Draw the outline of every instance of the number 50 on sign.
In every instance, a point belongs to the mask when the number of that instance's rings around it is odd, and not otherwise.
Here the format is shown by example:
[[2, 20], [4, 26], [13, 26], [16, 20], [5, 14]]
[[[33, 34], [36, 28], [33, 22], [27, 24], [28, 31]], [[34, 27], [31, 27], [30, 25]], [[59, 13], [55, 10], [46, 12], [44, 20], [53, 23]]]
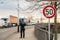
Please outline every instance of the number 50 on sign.
[[50, 5], [49, 5], [45, 7], [44, 7], [43, 11], [43, 15], [47, 18], [51, 18], [55, 16], [56, 14], [56, 8]]

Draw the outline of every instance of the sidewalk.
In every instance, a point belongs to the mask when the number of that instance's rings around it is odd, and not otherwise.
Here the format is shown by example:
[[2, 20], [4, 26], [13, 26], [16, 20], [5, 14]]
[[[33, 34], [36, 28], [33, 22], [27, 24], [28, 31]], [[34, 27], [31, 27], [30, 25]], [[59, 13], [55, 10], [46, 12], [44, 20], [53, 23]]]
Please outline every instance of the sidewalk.
[[20, 33], [15, 33], [7, 38], [6, 40], [36, 40], [38, 39], [34, 36], [34, 27], [29, 28], [31, 29], [26, 29], [26, 37], [23, 39], [24, 38], [21, 39], [20, 37]]

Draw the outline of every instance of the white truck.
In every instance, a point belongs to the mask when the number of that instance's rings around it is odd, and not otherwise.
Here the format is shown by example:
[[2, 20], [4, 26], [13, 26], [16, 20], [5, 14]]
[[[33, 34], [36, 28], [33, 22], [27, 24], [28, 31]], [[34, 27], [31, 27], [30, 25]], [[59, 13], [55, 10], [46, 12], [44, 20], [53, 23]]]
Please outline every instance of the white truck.
[[0, 20], [0, 27], [3, 27], [4, 23], [4, 21], [2, 20]]

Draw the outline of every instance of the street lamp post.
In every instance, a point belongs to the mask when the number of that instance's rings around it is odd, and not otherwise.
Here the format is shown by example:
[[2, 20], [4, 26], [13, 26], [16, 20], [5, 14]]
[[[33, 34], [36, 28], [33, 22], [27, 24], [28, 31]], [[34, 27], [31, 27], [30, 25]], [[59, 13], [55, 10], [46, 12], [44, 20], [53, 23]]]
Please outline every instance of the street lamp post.
[[17, 0], [18, 4], [17, 3], [18, 9], [17, 7], [18, 17], [18, 25], [17, 32], [19, 32], [19, 0]]

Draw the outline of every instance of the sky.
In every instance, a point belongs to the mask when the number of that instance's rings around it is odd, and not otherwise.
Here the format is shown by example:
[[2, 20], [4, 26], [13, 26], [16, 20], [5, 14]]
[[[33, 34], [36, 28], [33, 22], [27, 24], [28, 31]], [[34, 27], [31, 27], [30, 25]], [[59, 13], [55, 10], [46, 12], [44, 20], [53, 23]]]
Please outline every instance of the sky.
[[[17, 13], [18, 13], [17, 10], [17, 4], [18, 4], [17, 0], [0, 0], [0, 18], [3, 17], [8, 17], [10, 15], [18, 16]], [[20, 6], [18, 7], [20, 7], [19, 10], [24, 10], [28, 8], [30, 5], [31, 7], [31, 3], [27, 2], [24, 0], [19, 0], [19, 2]], [[19, 14], [22, 16], [24, 14]]]
[[[18, 4], [17, 0], [0, 0], [0, 18], [5, 17], [7, 17], [8, 19], [9, 15], [18, 16], [17, 7], [18, 7], [17, 4]], [[19, 17], [23, 17], [32, 16], [35, 18], [40, 18], [44, 15], [42, 13], [43, 9], [42, 11], [43, 8], [39, 9], [41, 10], [36, 10], [31, 13], [25, 13], [28, 12], [32, 11], [30, 10], [25, 11], [27, 12], [22, 11], [20, 10], [25, 10], [30, 7], [34, 5], [36, 3], [32, 2], [27, 2], [24, 0], [19, 0], [19, 6], [20, 4], [19, 9]], [[60, 14], [59, 13], [60, 13], [59, 9], [60, 10], [59, 8], [58, 12], [58, 18], [60, 18]], [[40, 2], [40, 4], [44, 3], [45, 2]], [[44, 18], [45, 18], [45, 17], [44, 16]]]
[[[0, 0], [0, 18], [3, 17], [8, 17], [10, 15], [19, 16], [17, 15], [18, 11], [17, 13], [17, 6], [18, 8], [17, 4], [18, 4], [17, 0]], [[29, 3], [31, 2], [27, 2], [24, 0], [19, 0], [19, 6], [20, 4], [19, 8], [20, 12], [20, 16], [24, 16], [23, 15], [25, 16], [26, 15], [25, 12], [22, 11], [22, 14], [21, 11], [21, 10], [25, 10], [31, 6], [32, 6], [36, 3], [33, 2]], [[32, 10], [27, 10], [30, 11]], [[35, 15], [34, 13], [33, 15]], [[38, 12], [37, 11], [37, 13], [38, 13]]]
[[[6, 16], [6, 17], [10, 15], [14, 15], [17, 16], [17, 0], [0, 0], [0, 16], [2, 17]], [[28, 9], [28, 6], [31, 4], [23, 0], [20, 0], [19, 4], [20, 2], [20, 7], [23, 11], [24, 8], [24, 11], [27, 7]]]

